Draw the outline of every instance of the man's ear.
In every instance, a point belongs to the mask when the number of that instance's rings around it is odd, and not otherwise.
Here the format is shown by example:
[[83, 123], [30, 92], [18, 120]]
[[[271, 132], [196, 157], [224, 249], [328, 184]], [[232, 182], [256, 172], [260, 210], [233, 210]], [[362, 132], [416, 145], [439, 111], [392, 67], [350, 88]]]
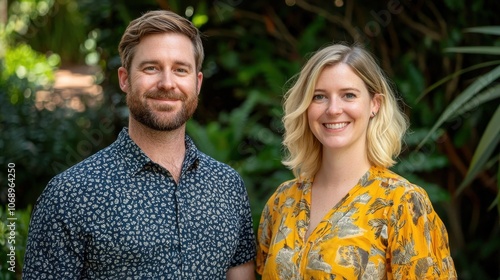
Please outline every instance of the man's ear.
[[199, 92], [200, 94], [203, 78], [203, 73], [201, 72], [200, 71], [197, 75], [197, 93], [199, 96]]
[[126, 93], [128, 93], [128, 85], [129, 87], [128, 78], [128, 71], [123, 67], [119, 67], [118, 72], [119, 85], [122, 91]]

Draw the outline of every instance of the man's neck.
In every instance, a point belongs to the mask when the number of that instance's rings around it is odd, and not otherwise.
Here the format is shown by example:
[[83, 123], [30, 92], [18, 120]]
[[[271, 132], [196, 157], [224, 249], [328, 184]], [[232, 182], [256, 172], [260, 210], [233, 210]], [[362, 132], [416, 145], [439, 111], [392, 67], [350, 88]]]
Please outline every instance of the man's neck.
[[168, 170], [171, 174], [177, 183], [179, 180], [186, 150], [185, 141], [185, 125], [173, 131], [160, 131], [149, 128], [134, 120], [129, 120], [129, 136], [151, 160]]

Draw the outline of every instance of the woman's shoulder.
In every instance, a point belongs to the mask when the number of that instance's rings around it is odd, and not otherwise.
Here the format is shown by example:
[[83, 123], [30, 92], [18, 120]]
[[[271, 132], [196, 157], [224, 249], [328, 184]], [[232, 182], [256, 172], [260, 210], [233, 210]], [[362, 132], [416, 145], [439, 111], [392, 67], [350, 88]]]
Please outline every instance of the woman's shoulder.
[[310, 191], [311, 181], [309, 180], [304, 180], [300, 178], [294, 178], [285, 181], [280, 184], [275, 190], [269, 198], [267, 203], [276, 204], [281, 202], [279, 201], [286, 201], [290, 199], [297, 198], [301, 198]]
[[420, 186], [410, 182], [405, 178], [398, 174], [385, 168], [372, 168], [373, 172], [370, 177], [369, 191], [372, 197], [376, 198], [376, 204], [369, 206], [377, 208], [381, 205], [390, 205], [396, 218], [397, 219], [401, 219], [405, 212], [415, 223], [421, 215], [427, 215], [434, 213], [432, 203], [425, 189]]
[[308, 179], [300, 178], [295, 178], [288, 180], [281, 183], [277, 188], [275, 192], [275, 194], [281, 194], [294, 193], [298, 191], [302, 192], [307, 191], [310, 189], [311, 184], [312, 180]]
[[369, 173], [366, 177], [364, 181], [362, 179], [362, 184], [366, 185], [375, 186], [388, 195], [396, 195], [401, 196], [413, 193], [418, 193], [427, 196], [426, 191], [422, 187], [411, 182], [402, 176], [392, 171], [387, 168], [381, 167], [372, 167]]

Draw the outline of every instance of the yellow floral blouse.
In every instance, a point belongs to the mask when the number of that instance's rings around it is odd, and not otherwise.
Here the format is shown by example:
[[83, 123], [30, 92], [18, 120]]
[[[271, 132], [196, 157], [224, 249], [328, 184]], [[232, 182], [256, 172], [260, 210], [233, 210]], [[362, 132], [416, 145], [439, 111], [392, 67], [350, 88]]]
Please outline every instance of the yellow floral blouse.
[[309, 212], [311, 201], [311, 180], [292, 180], [281, 184], [265, 206], [262, 215], [258, 231], [257, 270], [264, 280], [269, 279], [402, 279], [456, 279], [456, 273], [450, 253], [447, 232], [443, 223], [434, 210], [428, 197], [424, 190], [385, 168], [372, 167], [337, 205], [329, 211], [308, 238], [304, 240], [309, 223]]

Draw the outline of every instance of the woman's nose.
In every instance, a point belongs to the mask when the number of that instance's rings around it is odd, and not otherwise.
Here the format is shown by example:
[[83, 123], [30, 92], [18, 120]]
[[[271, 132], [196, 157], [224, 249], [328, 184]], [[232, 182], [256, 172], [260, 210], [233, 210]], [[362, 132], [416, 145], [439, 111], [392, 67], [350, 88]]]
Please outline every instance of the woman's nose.
[[341, 102], [336, 99], [338, 98], [331, 98], [327, 104], [326, 113], [326, 114], [333, 115], [338, 115], [342, 113], [342, 106]]

